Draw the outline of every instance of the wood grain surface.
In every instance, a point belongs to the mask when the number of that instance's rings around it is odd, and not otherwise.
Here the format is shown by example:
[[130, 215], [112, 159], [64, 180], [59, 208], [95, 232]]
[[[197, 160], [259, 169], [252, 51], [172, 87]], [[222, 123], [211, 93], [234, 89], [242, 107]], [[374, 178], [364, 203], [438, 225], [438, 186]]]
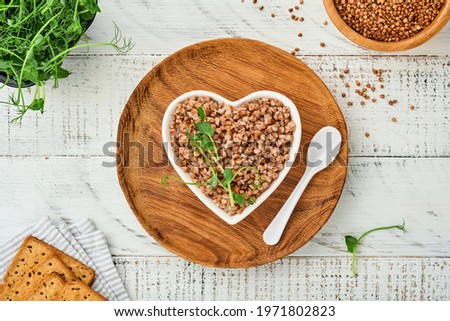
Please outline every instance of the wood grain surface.
[[120, 275], [126, 283], [128, 292], [133, 300], [179, 301], [184, 300], [232, 300], [239, 301], [252, 300], [275, 301], [289, 301], [293, 300], [304, 301], [314, 300], [323, 301], [356, 300], [399, 300], [403, 301], [416, 300], [450, 300], [450, 286], [448, 282], [450, 275], [450, 258], [387, 257], [368, 257], [357, 259], [358, 278], [351, 275], [351, 258], [335, 257], [321, 257], [285, 258], [273, 263], [249, 269], [219, 269], [204, 267], [175, 257], [155, 258], [127, 257], [114, 259]]
[[[121, 186], [128, 201], [138, 220], [154, 239], [171, 251], [191, 261], [210, 266], [223, 267], [249, 267], [271, 262], [290, 254], [310, 240], [327, 221], [335, 207], [342, 191], [346, 176], [348, 155], [346, 126], [342, 114], [333, 97], [321, 80], [303, 63], [280, 49], [256, 41], [244, 39], [219, 39], [190, 46], [169, 57], [149, 72], [133, 93], [124, 110], [119, 123], [118, 136], [118, 173]], [[161, 188], [161, 178], [167, 175], [176, 175], [172, 167], [155, 163], [156, 158], [164, 159], [161, 141], [161, 122], [164, 112], [171, 101], [183, 93], [198, 89], [212, 91], [233, 101], [259, 90], [272, 90], [287, 96], [296, 104], [302, 119], [302, 146], [305, 147], [319, 129], [328, 125], [336, 127], [341, 133], [344, 143], [338, 158], [331, 167], [318, 174], [312, 181], [295, 210], [280, 242], [275, 246], [267, 246], [262, 239], [262, 233], [282, 206], [305, 170], [305, 157], [304, 148], [282, 184], [272, 195], [245, 220], [234, 226], [228, 225], [206, 208], [183, 184], [170, 184], [166, 191]], [[129, 148], [137, 142], [144, 146], [152, 145], [152, 158], [145, 159], [139, 148]]]
[[[324, 82], [334, 96], [344, 115], [348, 127], [350, 157], [450, 157], [450, 61], [448, 57], [430, 56], [337, 56], [301, 56], [302, 61], [308, 65]], [[122, 111], [133, 90], [149, 70], [165, 59], [168, 55], [107, 56], [97, 55], [70, 56], [64, 63], [65, 68], [74, 71], [70, 79], [62, 79], [60, 88], [53, 89], [50, 82], [46, 87], [47, 112], [28, 114], [21, 127], [9, 124], [15, 114], [10, 107], [0, 108], [0, 136], [6, 137], [0, 146], [0, 155], [27, 156], [68, 156], [73, 157], [104, 156], [104, 144], [116, 142], [118, 122]], [[374, 83], [375, 79], [371, 68], [386, 70], [383, 75], [386, 99], [380, 99], [363, 107], [358, 104], [361, 98], [354, 90], [356, 80], [366, 83]], [[338, 76], [347, 67], [350, 71], [347, 78], [342, 79]], [[14, 91], [3, 89], [0, 93], [5, 99]], [[387, 104], [392, 98], [399, 101], [395, 107]], [[391, 123], [391, 117], [396, 117], [397, 123]], [[347, 106], [348, 101], [354, 102], [354, 106]], [[350, 89], [344, 86], [345, 81], [350, 84]], [[370, 133], [370, 138], [365, 137], [365, 132]], [[415, 106], [414, 111], [409, 110], [411, 105]]]
[[377, 51], [388, 52], [395, 52], [409, 50], [421, 45], [435, 36], [445, 27], [450, 18], [450, 2], [446, 1], [442, 7], [437, 17], [425, 29], [411, 37], [400, 41], [388, 42], [379, 41], [367, 38], [352, 29], [341, 17], [336, 7], [336, 3], [344, 3], [347, 1], [333, 0], [323, 0], [324, 7], [333, 23], [342, 34], [350, 40], [364, 48]]
[[[450, 257], [450, 235], [447, 230], [450, 225], [450, 198], [442, 196], [442, 191], [450, 190], [450, 158], [350, 157], [346, 183], [340, 200], [332, 216], [312, 240], [292, 254], [298, 256], [348, 256], [344, 240], [345, 235], [359, 235], [374, 227], [398, 224], [405, 218], [408, 233], [389, 231], [371, 234], [358, 249], [361, 256], [408, 256]], [[111, 157], [68, 157], [62, 156], [38, 157], [18, 156], [14, 157], [0, 157], [0, 167], [3, 171], [2, 182], [6, 187], [0, 194], [1, 213], [0, 218], [0, 236], [2, 243], [31, 223], [49, 214], [57, 222], [75, 223], [89, 216], [105, 234], [113, 256], [167, 256], [172, 254], [156, 243], [139, 224], [132, 213], [117, 181], [117, 175], [114, 167], [103, 167], [102, 162], [111, 163]], [[23, 193], [26, 189], [26, 200]]]
[[[132, 37], [136, 44], [131, 54], [170, 54], [183, 47], [203, 40], [230, 37], [245, 37], [270, 43], [289, 52], [296, 47], [300, 48], [299, 55], [322, 55], [329, 56], [344, 55], [374, 55], [373, 51], [359, 46], [348, 39], [331, 23], [322, 1], [318, 0], [305, 1], [298, 12], [305, 20], [301, 22], [292, 20], [288, 9], [300, 4], [298, 0], [260, 0], [255, 4], [250, 0], [224, 0], [220, 1], [202, 0], [107, 0], [99, 0], [102, 11], [96, 18], [88, 33], [89, 38], [94, 42], [104, 42], [112, 37], [112, 21], [116, 22], [126, 36]], [[420, 46], [402, 53], [406, 55], [447, 55], [450, 49], [450, 24], [438, 35]], [[98, 47], [90, 49], [89, 53], [112, 53], [109, 48]], [[377, 52], [378, 56], [391, 54]], [[320, 47], [320, 42], [326, 43], [325, 47]], [[264, 5], [264, 10], [259, 10], [260, 5]], [[296, 35], [302, 31], [302, 38]], [[325, 20], [329, 21], [327, 25], [322, 24]], [[273, 12], [277, 17], [271, 18]]]

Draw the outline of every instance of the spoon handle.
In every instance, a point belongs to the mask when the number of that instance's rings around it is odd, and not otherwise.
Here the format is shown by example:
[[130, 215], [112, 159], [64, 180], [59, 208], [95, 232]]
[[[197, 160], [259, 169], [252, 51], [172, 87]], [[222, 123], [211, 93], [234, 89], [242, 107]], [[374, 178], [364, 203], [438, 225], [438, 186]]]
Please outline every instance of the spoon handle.
[[305, 172], [302, 178], [299, 182], [290, 196], [285, 203], [276, 216], [264, 232], [263, 237], [264, 242], [269, 245], [274, 245], [278, 243], [282, 235], [291, 215], [301, 196], [315, 173], [308, 167]]

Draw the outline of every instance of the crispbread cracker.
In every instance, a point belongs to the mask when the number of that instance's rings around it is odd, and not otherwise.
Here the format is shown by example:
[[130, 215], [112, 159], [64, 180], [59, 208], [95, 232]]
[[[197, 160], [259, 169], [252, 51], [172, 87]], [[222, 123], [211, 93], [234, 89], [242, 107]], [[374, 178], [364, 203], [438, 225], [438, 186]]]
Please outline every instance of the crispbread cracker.
[[26, 297], [26, 301], [106, 301], [106, 299], [88, 286], [78, 280], [67, 282], [60, 276], [56, 273], [53, 273], [45, 278], [45, 280]]
[[29, 272], [29, 270], [36, 266], [52, 254], [56, 254], [59, 258], [80, 280], [88, 285], [92, 284], [95, 277], [95, 273], [94, 270], [48, 244], [32, 236], [30, 236], [25, 239], [13, 260], [4, 278], [5, 283], [13, 284], [17, 282]]
[[13, 284], [6, 282], [6, 287], [0, 299], [4, 301], [20, 301], [26, 299], [31, 291], [42, 283], [45, 278], [53, 272], [58, 273], [66, 282], [78, 280], [74, 274], [56, 255], [51, 255], [47, 260], [40, 263], [31, 270], [17, 282]]
[[40, 285], [30, 292], [24, 300], [31, 301], [53, 301], [58, 299], [62, 290], [67, 283], [58, 273], [53, 272], [46, 277]]
[[108, 300], [88, 286], [78, 280], [75, 281], [71, 281], [67, 283], [61, 292], [58, 300], [63, 301], [106, 301]]

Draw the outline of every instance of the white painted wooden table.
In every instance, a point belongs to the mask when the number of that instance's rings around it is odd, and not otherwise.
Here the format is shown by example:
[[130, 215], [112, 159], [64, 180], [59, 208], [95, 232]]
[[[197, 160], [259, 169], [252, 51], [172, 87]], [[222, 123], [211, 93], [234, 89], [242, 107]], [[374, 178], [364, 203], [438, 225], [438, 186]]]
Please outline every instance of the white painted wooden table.
[[[310, 300], [450, 300], [450, 111], [450, 26], [446, 27], [437, 37], [413, 51], [387, 55], [364, 50], [347, 41], [331, 24], [323, 25], [327, 17], [320, 0], [307, 0], [301, 10], [304, 22], [293, 22], [287, 9], [299, 1], [288, 0], [257, 1], [266, 8], [262, 11], [248, 0], [211, 1], [207, 0], [102, 0], [102, 10], [87, 34], [95, 41], [104, 41], [111, 37], [113, 19], [126, 34], [132, 36], [136, 46], [128, 56], [118, 56], [105, 49], [97, 48], [71, 55], [64, 65], [74, 72], [56, 91], [48, 85], [47, 112], [43, 115], [29, 114], [21, 127], [10, 126], [15, 111], [4, 106], [0, 107], [0, 242], [4, 241], [32, 222], [46, 215], [58, 220], [73, 222], [89, 216], [105, 232], [119, 270], [133, 299], [148, 300]], [[348, 123], [350, 153], [348, 177], [342, 197], [332, 217], [314, 239], [289, 258], [253, 269], [210, 269], [178, 258], [156, 245], [136, 221], [119, 188], [115, 169], [102, 167], [102, 162], [112, 160], [102, 154], [102, 145], [115, 139], [119, 116], [134, 87], [152, 67], [177, 49], [196, 42], [221, 37], [246, 37], [260, 40], [290, 51], [295, 47], [301, 48], [299, 57], [321, 77], [335, 96]], [[338, 74], [345, 66], [350, 69], [352, 79], [364, 82], [373, 78], [371, 68], [385, 69], [385, 95], [400, 102], [394, 108], [381, 101], [362, 107], [358, 105], [349, 108], [341, 94], [345, 88]], [[402, 218], [406, 220], [408, 232], [388, 231], [369, 236], [361, 246], [357, 267], [359, 275], [356, 279], [351, 276], [350, 261], [343, 239], [346, 234], [359, 234], [373, 227], [400, 223]], [[353, 91], [346, 91], [353, 101], [359, 101]], [[7, 99], [7, 91], [1, 90], [0, 100]], [[389, 121], [396, 116], [397, 124]], [[269, 17], [272, 12], [277, 14], [276, 18]]]

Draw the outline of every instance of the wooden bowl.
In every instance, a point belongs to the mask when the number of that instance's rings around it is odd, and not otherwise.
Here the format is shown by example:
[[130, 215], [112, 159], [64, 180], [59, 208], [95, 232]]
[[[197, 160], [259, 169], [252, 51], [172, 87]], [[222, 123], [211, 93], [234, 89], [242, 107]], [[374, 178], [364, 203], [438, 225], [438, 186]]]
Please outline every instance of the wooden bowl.
[[371, 50], [387, 52], [392, 52], [408, 50], [416, 47], [424, 43], [436, 35], [446, 24], [450, 18], [450, 1], [447, 0], [444, 4], [435, 20], [433, 20], [431, 24], [420, 32], [409, 38], [400, 41], [392, 42], [386, 42], [374, 40], [365, 37], [354, 30], [342, 19], [338, 12], [335, 4], [335, 0], [323, 0], [325, 8], [331, 20], [338, 30], [346, 37], [353, 42], [363, 47]]

